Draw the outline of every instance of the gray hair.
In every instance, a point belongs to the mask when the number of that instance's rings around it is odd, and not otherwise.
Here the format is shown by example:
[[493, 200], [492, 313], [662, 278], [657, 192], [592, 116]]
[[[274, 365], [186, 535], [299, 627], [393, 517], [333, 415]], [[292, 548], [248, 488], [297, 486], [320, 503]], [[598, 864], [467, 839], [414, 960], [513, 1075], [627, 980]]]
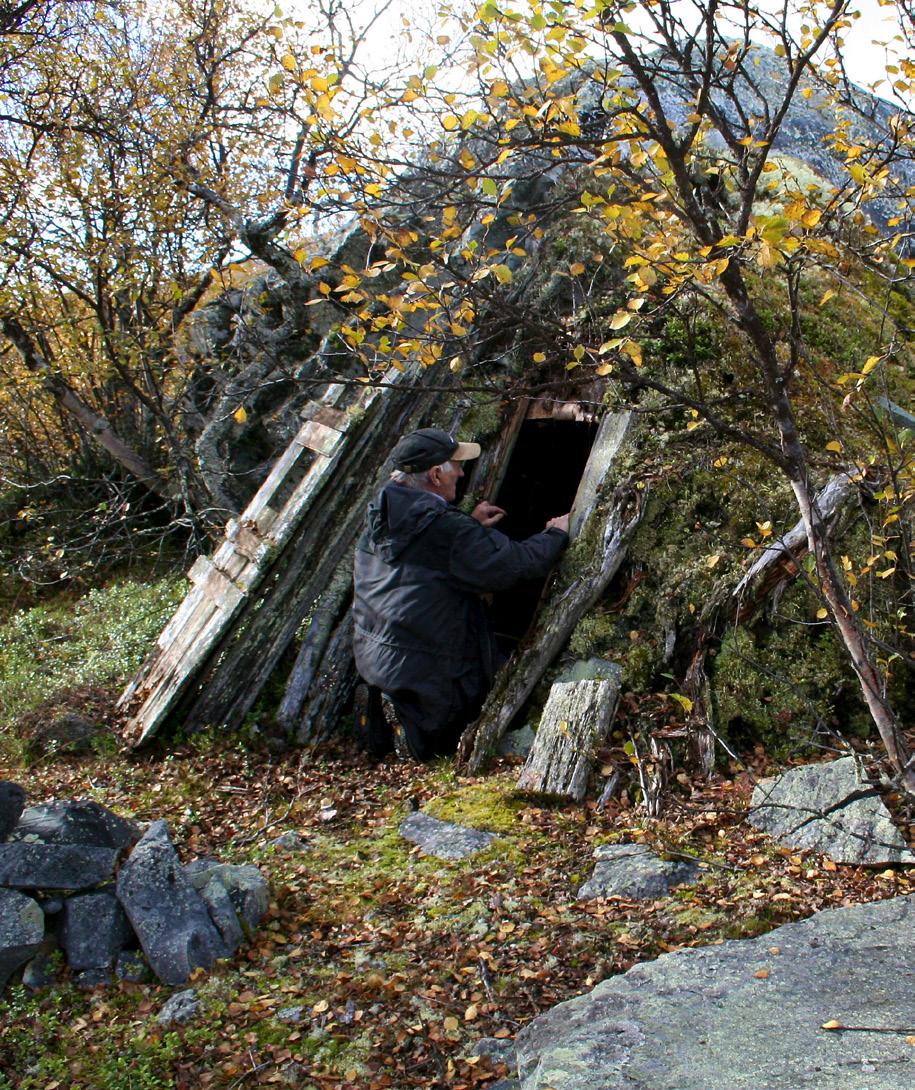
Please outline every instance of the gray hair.
[[393, 482], [406, 487], [421, 489], [425, 487], [429, 482], [429, 474], [433, 468], [444, 468], [452, 466], [449, 459], [438, 467], [431, 467], [427, 470], [415, 473], [409, 473], [399, 470], [395, 470], [391, 472], [390, 478]]

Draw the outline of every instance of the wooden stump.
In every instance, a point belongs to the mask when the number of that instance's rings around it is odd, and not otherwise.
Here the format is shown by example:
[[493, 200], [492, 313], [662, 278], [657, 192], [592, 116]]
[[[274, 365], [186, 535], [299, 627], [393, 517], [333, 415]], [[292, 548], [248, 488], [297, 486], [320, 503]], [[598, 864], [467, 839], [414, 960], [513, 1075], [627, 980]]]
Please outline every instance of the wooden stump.
[[596, 752], [606, 738], [617, 707], [620, 687], [619, 680], [604, 679], [553, 683], [532, 748], [517, 784], [519, 790], [567, 797], [581, 802], [587, 791]]

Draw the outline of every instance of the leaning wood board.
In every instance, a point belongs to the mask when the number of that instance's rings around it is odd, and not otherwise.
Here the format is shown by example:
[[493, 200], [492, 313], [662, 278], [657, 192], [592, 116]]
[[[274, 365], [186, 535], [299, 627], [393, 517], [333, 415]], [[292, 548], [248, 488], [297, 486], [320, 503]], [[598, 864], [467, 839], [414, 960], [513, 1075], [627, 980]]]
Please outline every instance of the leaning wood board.
[[[241, 516], [229, 522], [225, 539], [211, 558], [199, 558], [188, 573], [193, 587], [159, 637], [157, 647], [120, 698], [119, 707], [137, 706], [127, 725], [127, 736], [138, 746], [156, 733], [184, 690], [205, 663], [244, 603], [260, 584], [272, 558], [284, 547], [296, 530], [316, 493], [337, 464], [349, 425], [377, 397], [379, 390], [370, 388], [361, 391], [349, 413], [333, 407], [340, 400], [341, 386], [333, 385], [325, 394], [321, 404], [310, 405], [307, 419]], [[308, 455], [312, 458], [303, 475], [278, 510], [270, 505], [286, 482]]]

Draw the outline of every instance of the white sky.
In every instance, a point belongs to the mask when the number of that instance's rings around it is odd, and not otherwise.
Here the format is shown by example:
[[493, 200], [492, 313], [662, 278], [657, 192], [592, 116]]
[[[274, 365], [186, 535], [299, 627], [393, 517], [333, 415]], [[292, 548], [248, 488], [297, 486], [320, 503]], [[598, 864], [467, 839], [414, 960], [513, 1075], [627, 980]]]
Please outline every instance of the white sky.
[[[855, 83], [873, 90], [876, 82], [885, 76], [888, 53], [885, 43], [891, 42], [898, 29], [898, 12], [895, 6], [881, 7], [876, 0], [859, 0], [853, 7], [862, 14], [851, 30], [846, 33], [844, 54], [847, 71]], [[435, 25], [438, 5], [435, 0], [393, 0], [390, 9], [373, 28], [363, 59], [369, 66], [375, 58], [380, 71], [391, 64], [397, 52], [397, 41], [405, 22], [411, 25]], [[365, 25], [384, 0], [350, 0], [346, 9], [356, 25]], [[291, 14], [301, 12], [304, 19], [310, 0], [280, 0], [280, 4]], [[905, 47], [897, 43], [889, 48], [889, 63], [898, 62]], [[874, 90], [883, 97], [892, 99], [893, 93], [888, 81]], [[524, 10], [524, 3], [504, 0], [504, 7]], [[697, 0], [683, 0], [683, 8], [688, 11], [695, 7]], [[633, 25], [637, 25], [637, 15], [627, 16]], [[772, 0], [771, 9], [778, 10], [778, 0]], [[910, 95], [908, 103], [910, 109], [915, 105]]]

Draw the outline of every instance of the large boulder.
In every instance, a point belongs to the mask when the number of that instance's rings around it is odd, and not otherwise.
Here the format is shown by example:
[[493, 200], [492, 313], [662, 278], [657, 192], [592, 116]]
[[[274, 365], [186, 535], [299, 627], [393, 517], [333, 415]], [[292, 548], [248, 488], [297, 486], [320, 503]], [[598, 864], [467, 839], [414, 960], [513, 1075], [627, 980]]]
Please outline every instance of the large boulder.
[[118, 849], [80, 844], [47, 844], [22, 841], [0, 844], [0, 886], [22, 889], [39, 890], [81, 890], [91, 888], [111, 879], [120, 853]]
[[60, 933], [60, 940], [70, 966], [74, 970], [109, 968], [113, 966], [119, 953], [133, 941], [133, 931], [120, 903], [112, 891], [100, 891], [68, 898], [65, 903]]
[[171, 842], [165, 821], [159, 820], [151, 825], [120, 870], [117, 881], [117, 895], [136, 933], [152, 969], [164, 984], [180, 984], [186, 982], [195, 967], [210, 968], [218, 959], [226, 957], [231, 953], [211, 919], [206, 905], [191, 883], [182, 866]]
[[20, 785], [10, 781], [0, 781], [0, 842], [5, 841], [16, 827], [23, 809], [26, 797], [24, 789]]
[[775, 778], [761, 781], [754, 789], [748, 821], [791, 847], [820, 851], [839, 863], [882, 865], [893, 863], [915, 863], [915, 855], [910, 851], [877, 792], [864, 776], [856, 758], [849, 756], [832, 762], [796, 767]]
[[[552, 1008], [525, 1027], [515, 1042], [522, 1090], [808, 1090], [897, 1090], [915, 1084], [915, 1050], [905, 1037], [912, 1024], [913, 927], [915, 923], [915, 894], [882, 902], [822, 912], [802, 922], [785, 925], [764, 936], [668, 954], [605, 981], [586, 994]], [[855, 1028], [854, 1032], [822, 1028], [832, 1022]]]
[[4, 987], [9, 977], [38, 951], [44, 938], [44, 917], [40, 907], [33, 899], [13, 890], [0, 889], [0, 991]]
[[699, 872], [697, 865], [688, 862], [664, 860], [644, 845], [636, 844], [605, 844], [594, 848], [595, 868], [591, 878], [578, 890], [578, 900], [584, 900], [612, 896], [638, 900], [652, 900], [668, 896], [672, 888], [694, 880]]
[[135, 823], [121, 817], [99, 803], [89, 800], [65, 801], [52, 800], [24, 810], [11, 839], [49, 844], [84, 844], [123, 850], [132, 846], [140, 837], [140, 829]]

